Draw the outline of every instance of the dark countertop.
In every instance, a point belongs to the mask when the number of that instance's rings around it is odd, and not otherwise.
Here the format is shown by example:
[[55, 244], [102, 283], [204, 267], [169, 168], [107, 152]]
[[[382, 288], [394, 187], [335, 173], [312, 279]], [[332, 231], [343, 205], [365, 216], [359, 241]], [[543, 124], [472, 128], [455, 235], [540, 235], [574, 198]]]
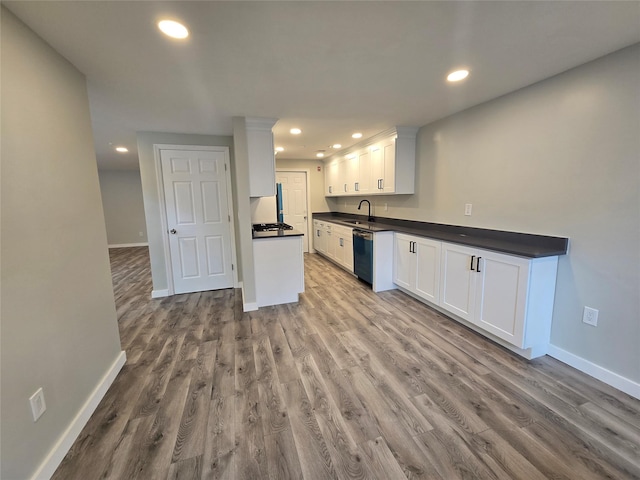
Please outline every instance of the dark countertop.
[[294, 229], [292, 230], [278, 230], [272, 231], [256, 232], [252, 230], [252, 239], [278, 238], [291, 237], [301, 236], [305, 235], [301, 232]]
[[563, 255], [567, 253], [568, 245], [568, 238], [468, 227], [379, 217], [373, 222], [368, 222], [366, 216], [331, 212], [327, 213], [313, 213], [313, 219], [333, 222], [346, 226], [372, 232], [390, 231], [415, 235], [453, 243], [491, 250], [529, 258]]

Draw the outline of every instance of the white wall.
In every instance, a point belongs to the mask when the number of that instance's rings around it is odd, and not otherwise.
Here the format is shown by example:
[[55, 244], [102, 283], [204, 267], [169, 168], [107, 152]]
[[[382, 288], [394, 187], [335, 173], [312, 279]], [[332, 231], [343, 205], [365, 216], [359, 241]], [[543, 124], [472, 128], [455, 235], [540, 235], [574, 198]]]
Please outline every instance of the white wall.
[[[2, 176], [1, 259], [2, 335], [0, 344], [2, 456], [0, 477], [4, 479], [26, 479], [32, 475], [61, 438], [103, 377], [121, 356], [116, 316], [85, 79], [83, 75], [3, 7], [1, 11], [1, 67]], [[28, 399], [40, 386], [44, 388], [47, 410], [36, 423], [32, 420]]]
[[[526, 88], [424, 127], [419, 131], [415, 195], [374, 197], [375, 215], [417, 220], [570, 237], [570, 253], [560, 258], [551, 342], [558, 347], [635, 382], [640, 380], [640, 45], [635, 45]], [[599, 323], [596, 329], [581, 322], [584, 305], [600, 310]], [[345, 208], [343, 200], [329, 199], [332, 210], [355, 213], [359, 198], [350, 198]], [[464, 203], [473, 203], [473, 216], [464, 217]], [[472, 76], [467, 84], [458, 88], [474, 88]], [[389, 204], [388, 213], [381, 210], [384, 202]]]
[[109, 246], [134, 244], [147, 242], [146, 225], [141, 180], [139, 171], [121, 170], [100, 170], [98, 174], [108, 242]]

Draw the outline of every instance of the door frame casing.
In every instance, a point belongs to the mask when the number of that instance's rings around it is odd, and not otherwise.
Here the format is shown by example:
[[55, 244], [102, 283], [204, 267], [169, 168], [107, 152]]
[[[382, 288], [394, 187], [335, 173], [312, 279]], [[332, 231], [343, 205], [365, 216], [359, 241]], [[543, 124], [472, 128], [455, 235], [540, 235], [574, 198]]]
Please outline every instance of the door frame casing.
[[227, 192], [227, 201], [229, 218], [231, 251], [233, 269], [233, 282], [234, 288], [239, 288], [237, 268], [236, 245], [234, 215], [234, 208], [232, 190], [230, 158], [228, 146], [175, 145], [167, 144], [154, 144], [153, 146], [160, 214], [163, 243], [163, 249], [167, 282], [167, 287], [168, 295], [171, 296], [175, 294], [168, 233], [168, 225], [161, 159], [161, 151], [166, 150], [199, 151], [206, 151], [223, 152], [225, 157]]
[[307, 231], [306, 233], [308, 241], [308, 253], [315, 253], [315, 249], [312, 245], [311, 238], [312, 225], [311, 200], [310, 173], [310, 169], [292, 168], [276, 168], [276, 183], [277, 181], [277, 173], [282, 172], [305, 173], [307, 197], [306, 201], [307, 205]]

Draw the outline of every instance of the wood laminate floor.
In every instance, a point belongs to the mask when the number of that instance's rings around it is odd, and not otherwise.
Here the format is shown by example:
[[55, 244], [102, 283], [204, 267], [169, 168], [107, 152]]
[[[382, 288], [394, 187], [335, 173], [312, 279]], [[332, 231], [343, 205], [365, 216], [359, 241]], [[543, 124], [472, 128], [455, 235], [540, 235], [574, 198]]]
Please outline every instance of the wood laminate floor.
[[561, 479], [640, 478], [640, 402], [551, 358], [525, 361], [396, 290], [376, 295], [356, 279], [317, 255], [305, 254], [305, 291], [299, 302], [243, 314], [239, 290], [212, 291], [150, 300], [151, 282], [147, 248], [110, 250], [120, 333], [128, 361], [54, 475], [55, 479], [308, 479]]

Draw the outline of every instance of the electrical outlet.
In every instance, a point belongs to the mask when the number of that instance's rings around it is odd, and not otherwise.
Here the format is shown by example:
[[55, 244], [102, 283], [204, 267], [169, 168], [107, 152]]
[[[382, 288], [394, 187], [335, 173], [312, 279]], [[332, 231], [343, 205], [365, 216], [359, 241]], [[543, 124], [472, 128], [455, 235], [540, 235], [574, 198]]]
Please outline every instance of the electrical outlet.
[[598, 316], [599, 310], [595, 309], [585, 306], [584, 308], [583, 319], [583, 323], [585, 323], [593, 326], [597, 326]]
[[46, 411], [46, 405], [43, 390], [44, 389], [40, 388], [29, 398], [30, 405], [34, 422], [38, 420], [42, 414]]
[[143, 237], [144, 235], [142, 231], [139, 232], [139, 237]]
[[464, 212], [465, 216], [471, 216], [472, 212], [472, 204], [468, 203], [469, 204], [465, 204], [465, 210]]

